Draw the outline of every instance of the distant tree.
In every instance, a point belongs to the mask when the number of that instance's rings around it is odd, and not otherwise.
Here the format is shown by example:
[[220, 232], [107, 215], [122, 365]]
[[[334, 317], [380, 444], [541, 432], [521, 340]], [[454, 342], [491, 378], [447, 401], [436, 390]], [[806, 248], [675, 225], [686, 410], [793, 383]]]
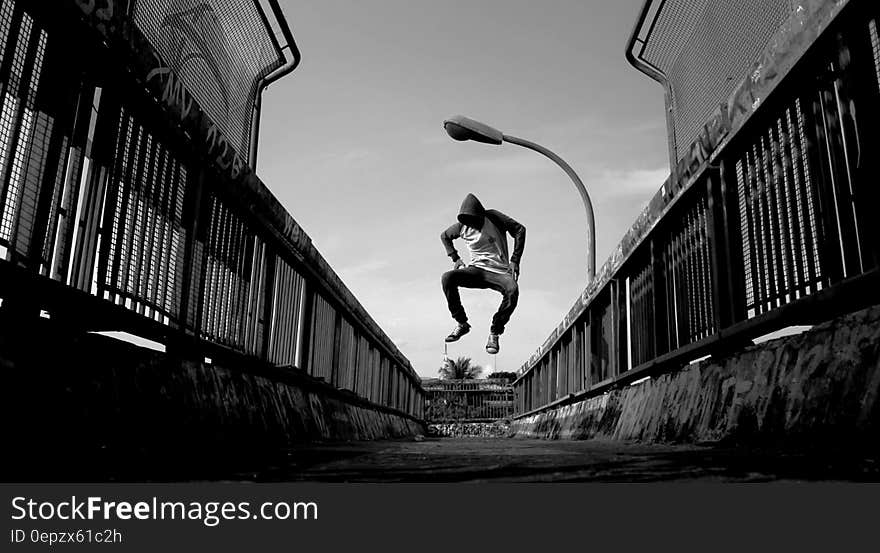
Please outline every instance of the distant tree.
[[486, 377], [489, 379], [505, 379], [509, 381], [509, 382], [513, 382], [517, 378], [517, 374], [514, 372], [500, 371], [496, 371], [491, 373]]
[[474, 364], [470, 357], [458, 357], [456, 360], [448, 359], [445, 364], [438, 370], [442, 379], [477, 379], [484, 369], [481, 366]]

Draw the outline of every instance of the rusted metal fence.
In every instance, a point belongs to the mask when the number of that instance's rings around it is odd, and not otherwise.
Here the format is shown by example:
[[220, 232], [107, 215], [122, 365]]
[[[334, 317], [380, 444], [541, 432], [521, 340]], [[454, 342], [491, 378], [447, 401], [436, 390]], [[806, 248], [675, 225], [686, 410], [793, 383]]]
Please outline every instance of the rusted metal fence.
[[507, 379], [472, 379], [470, 380], [427, 380], [423, 383], [426, 394], [425, 419], [429, 422], [480, 422], [493, 421], [509, 417], [513, 414], [514, 394], [512, 384]]
[[880, 4], [869, 0], [809, 2], [781, 29], [766, 51], [704, 127], [702, 133], [593, 282], [541, 349], [524, 365], [515, 384], [517, 414], [524, 414], [584, 398], [680, 367], [697, 358], [737, 350], [752, 339], [788, 326], [815, 323], [880, 301], [880, 219], [874, 214], [880, 198], [877, 131], [880, 126]]
[[[159, 41], [186, 40], [186, 59], [209, 59], [213, 53], [198, 47], [224, 45], [224, 68], [259, 79], [278, 66], [271, 54], [247, 72], [239, 67], [254, 60], [238, 58], [237, 42], [221, 35], [212, 2], [176, 2], [183, 12], [170, 13], [163, 4], [165, 28], [148, 37], [139, 28], [126, 0], [44, 2], [35, 0], [0, 0], [0, 277], [0, 295], [6, 312], [46, 312], [54, 321], [84, 330], [120, 330], [165, 343], [169, 354], [231, 360], [241, 367], [264, 365], [299, 370], [370, 401], [421, 418], [424, 394], [413, 368], [342, 283], [297, 224], [251, 170], [238, 148], [248, 143], [249, 121], [235, 95], [216, 95], [217, 86], [238, 86], [220, 73], [201, 76], [213, 82], [203, 91], [191, 70], [187, 81], [153, 44]], [[213, 118], [229, 102], [234, 108], [220, 126]], [[258, 24], [266, 15], [252, 6], [246, 10]], [[212, 40], [193, 40], [192, 33], [215, 33]], [[237, 129], [232, 139], [225, 136], [230, 124]], [[140, 0], [135, 5], [144, 11], [150, 2]], [[182, 27], [189, 31], [175, 38], [173, 32]], [[250, 4], [250, 0], [230, 0], [228, 4]], [[175, 17], [199, 17], [198, 24]], [[211, 105], [203, 111], [199, 98]], [[253, 101], [254, 87], [245, 93]], [[259, 26], [251, 32], [269, 32]]]

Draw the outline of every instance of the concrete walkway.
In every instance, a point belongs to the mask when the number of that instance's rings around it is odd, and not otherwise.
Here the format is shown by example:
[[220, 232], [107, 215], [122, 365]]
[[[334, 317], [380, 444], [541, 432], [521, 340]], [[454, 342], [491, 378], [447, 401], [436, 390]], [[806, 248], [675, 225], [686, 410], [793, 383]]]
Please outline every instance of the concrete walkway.
[[295, 448], [287, 453], [289, 462], [238, 475], [241, 480], [275, 481], [305, 480], [343, 482], [471, 482], [504, 481], [551, 482], [582, 481], [642, 482], [667, 481], [695, 481], [748, 482], [820, 480], [880, 481], [880, 460], [876, 457], [845, 455], [833, 452], [803, 453], [692, 446], [644, 445], [592, 440], [586, 441], [561, 441], [477, 438], [429, 438], [422, 441], [382, 441], [316, 445]]

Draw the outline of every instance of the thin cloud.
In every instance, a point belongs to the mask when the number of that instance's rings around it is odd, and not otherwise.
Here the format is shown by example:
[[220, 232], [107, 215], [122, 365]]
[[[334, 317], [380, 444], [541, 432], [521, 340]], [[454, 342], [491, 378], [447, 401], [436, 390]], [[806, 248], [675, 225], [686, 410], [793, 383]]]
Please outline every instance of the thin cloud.
[[443, 171], [451, 174], [464, 175], [521, 176], [527, 175], [532, 176], [538, 173], [549, 173], [557, 171], [547, 160], [535, 155], [520, 156], [499, 155], [495, 155], [454, 161], [446, 165]]
[[662, 186], [669, 174], [669, 170], [665, 167], [655, 169], [615, 170], [607, 170], [591, 180], [601, 187], [609, 197], [620, 196], [630, 196], [634, 193], [647, 193], [646, 201]]
[[338, 273], [343, 274], [352, 279], [362, 278], [362, 277], [375, 274], [383, 271], [391, 265], [388, 261], [379, 259], [372, 259], [359, 264], [341, 268]]

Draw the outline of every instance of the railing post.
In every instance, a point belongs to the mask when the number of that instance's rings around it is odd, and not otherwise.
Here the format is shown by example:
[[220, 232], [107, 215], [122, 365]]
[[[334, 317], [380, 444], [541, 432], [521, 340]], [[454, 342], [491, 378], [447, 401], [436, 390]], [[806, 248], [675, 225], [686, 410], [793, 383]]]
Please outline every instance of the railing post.
[[717, 194], [710, 196], [716, 203], [716, 210], [712, 212], [716, 221], [716, 236], [724, 248], [721, 258], [727, 286], [722, 289], [722, 300], [725, 300], [725, 318], [722, 318], [722, 328], [737, 322], [746, 320], [747, 316], [746, 302], [745, 261], [743, 255], [742, 233], [736, 182], [727, 160], [723, 159], [719, 163], [718, 176], [718, 184], [715, 189]]
[[669, 338], [667, 304], [668, 306], [665, 266], [661, 257], [655, 237], [651, 237], [649, 243], [653, 293], [653, 303], [654, 315], [653, 326], [655, 349], [655, 357], [663, 354], [669, 351]]
[[708, 172], [706, 180], [707, 212], [707, 235], [709, 244], [710, 258], [713, 308], [715, 333], [731, 325], [733, 321], [732, 289], [729, 258], [730, 244], [725, 230], [724, 197], [722, 190], [722, 176], [720, 168], [712, 167]]
[[[184, 248], [180, 301], [178, 309], [179, 331], [181, 337], [186, 334], [193, 334], [198, 337], [201, 316], [199, 301], [204, 284], [202, 270], [204, 263], [203, 252], [199, 245], [199, 239], [203, 234], [203, 217], [204, 213], [203, 196], [205, 173], [204, 169], [199, 169], [193, 178], [193, 172], [188, 173], [187, 188], [185, 192], [183, 215], [185, 243]], [[178, 348], [183, 344], [176, 344]]]
[[341, 330], [342, 320], [342, 316], [338, 309], [333, 309], [333, 329], [331, 361], [328, 382], [335, 387], [338, 387], [338, 381], [340, 358]]
[[264, 288], [265, 292], [263, 300], [263, 311], [261, 315], [261, 322], [263, 331], [260, 349], [260, 358], [264, 360], [269, 360], [270, 356], [270, 347], [273, 322], [272, 317], [273, 309], [275, 298], [275, 287], [276, 263], [277, 255], [271, 246], [267, 243], [264, 247], [266, 262], [264, 274], [265, 282]]
[[615, 278], [611, 280], [610, 295], [610, 308], [612, 312], [612, 339], [609, 354], [610, 371], [609, 377], [614, 378], [627, 371], [628, 365], [628, 351], [627, 328], [628, 323], [626, 314], [627, 308], [626, 285], [625, 278]]
[[880, 39], [880, 18], [871, 2], [863, 2], [858, 20], [864, 22], [859, 32], [838, 35], [838, 57], [841, 61], [840, 91], [843, 113], [841, 118], [852, 154], [848, 157], [852, 168], [852, 209], [861, 249], [862, 271], [880, 267], [880, 219], [873, 214], [880, 199], [880, 187], [876, 186], [878, 170], [878, 139], [876, 129], [880, 119], [880, 75], [877, 71], [877, 63], [873, 57], [874, 49], [872, 41]]
[[825, 76], [815, 80], [816, 89], [812, 99], [808, 101], [803, 111], [808, 162], [810, 174], [815, 183], [817, 207], [819, 212], [817, 219], [820, 260], [824, 285], [839, 281], [843, 274], [843, 261], [839, 245], [835, 239], [836, 219], [833, 203], [833, 169], [828, 159], [829, 155], [825, 123], [825, 114], [823, 98], [824, 94]]

